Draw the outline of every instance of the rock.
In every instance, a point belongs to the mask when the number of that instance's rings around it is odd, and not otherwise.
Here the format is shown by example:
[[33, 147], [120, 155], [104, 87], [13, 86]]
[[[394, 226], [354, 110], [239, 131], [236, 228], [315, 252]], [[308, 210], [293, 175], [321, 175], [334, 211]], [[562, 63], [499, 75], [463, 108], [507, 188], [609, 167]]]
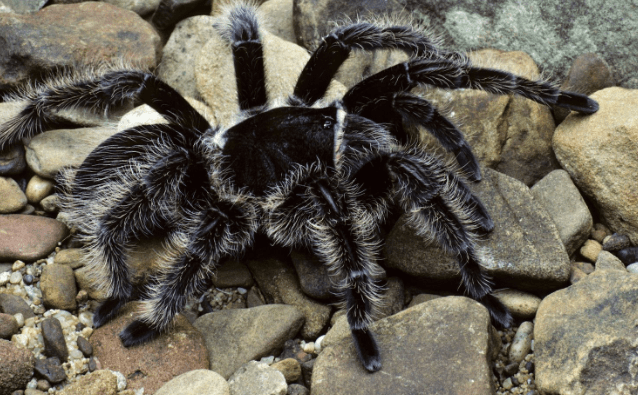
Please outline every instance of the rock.
[[27, 203], [27, 198], [16, 181], [11, 178], [0, 177], [0, 193], [3, 198], [0, 202], [0, 214], [14, 213], [23, 209]]
[[247, 264], [257, 283], [261, 291], [269, 303], [286, 304], [296, 307], [306, 318], [300, 333], [303, 338], [309, 340], [313, 340], [317, 338], [319, 334], [329, 321], [331, 308], [316, 302], [305, 295], [302, 291], [297, 277], [294, 268], [290, 262], [271, 257], [267, 257], [259, 260], [248, 260]]
[[516, 332], [509, 350], [508, 357], [510, 362], [519, 363], [524, 360], [526, 356], [531, 350], [531, 342], [533, 338], [534, 326], [532, 322], [526, 321], [521, 324]]
[[112, 4], [121, 8], [132, 11], [136, 13], [141, 16], [149, 15], [155, 11], [160, 3], [161, 0], [102, 0], [103, 2]]
[[626, 267], [627, 271], [628, 271], [631, 273], [638, 274], [638, 262], [630, 264]]
[[[612, 69], [606, 61], [594, 53], [584, 53], [576, 58], [570, 68], [565, 80], [559, 89], [566, 91], [571, 91], [590, 95], [595, 92], [605, 88], [615, 86]], [[553, 106], [554, 116], [557, 124], [563, 121], [571, 111], [564, 108]]]
[[638, 246], [634, 247], [629, 247], [619, 251], [616, 254], [622, 262], [626, 265], [628, 265], [635, 262], [638, 262]]
[[168, 122], [163, 116], [147, 104], [143, 104], [133, 109], [122, 116], [118, 123], [117, 131], [120, 132], [140, 125], [159, 124], [167, 124]]
[[72, 269], [76, 269], [84, 265], [85, 254], [81, 248], [67, 248], [69, 249], [64, 249], [57, 252], [54, 261], [55, 264], [63, 265], [71, 267]]
[[494, 292], [494, 295], [507, 307], [515, 318], [526, 320], [531, 319], [534, 317], [541, 302], [541, 298], [535, 295], [513, 289], [506, 289]]
[[4, 261], [21, 260], [29, 262], [45, 257], [54, 250], [57, 244], [67, 236], [69, 232], [68, 228], [60, 222], [50, 218], [27, 215], [12, 214], [0, 216], [0, 233], [4, 235], [0, 240], [0, 261]]
[[[16, 175], [21, 173], [25, 170], [26, 166], [24, 147], [21, 145], [17, 145], [0, 152], [0, 175], [3, 176]], [[7, 105], [7, 103], [2, 103], [3, 107]]]
[[4, 293], [0, 293], [0, 312], [11, 315], [21, 314], [25, 320], [30, 318], [35, 317], [35, 315], [27, 303], [21, 297], [14, 295]]
[[585, 202], [565, 170], [554, 170], [534, 185], [530, 190], [535, 199], [543, 206], [550, 215], [558, 230], [561, 239], [569, 255], [573, 255], [576, 251], [588, 238], [593, 226], [593, 219]]
[[92, 127], [90, 128], [64, 129], [52, 130], [36, 136], [26, 145], [26, 157], [29, 167], [37, 174], [44, 178], [53, 179], [62, 168], [81, 165], [85, 158], [102, 142], [117, 132], [113, 127]]
[[100, 287], [100, 281], [96, 281], [96, 278], [94, 277], [95, 271], [88, 266], [83, 266], [73, 271], [78, 288], [83, 291], [86, 291], [88, 295], [91, 299], [98, 300], [102, 300], [106, 299], [107, 295], [107, 291]]
[[207, 395], [231, 395], [229, 386], [225, 379], [217, 373], [209, 370], [200, 369], [184, 373], [172, 379], [155, 392], [155, 395], [188, 395], [192, 394]]
[[[486, 394], [493, 392], [490, 357], [491, 353], [491, 325], [488, 311], [478, 303], [463, 297], [445, 297], [418, 305], [372, 324], [371, 329], [376, 335], [381, 354], [382, 370], [376, 374], [370, 374], [360, 365], [349, 333], [343, 333], [341, 339], [326, 347], [317, 358], [313, 370], [311, 387], [313, 395], [334, 394], [369, 394], [373, 393], [404, 394], [418, 394], [431, 393], [434, 388], [437, 393], [449, 393]], [[326, 336], [325, 343], [330, 335], [331, 330]]]
[[614, 270], [597, 271], [573, 285], [548, 296], [542, 301], [537, 314], [534, 331], [534, 345], [536, 369], [536, 384], [541, 393], [558, 393], [567, 395], [588, 393], [599, 394], [615, 392], [632, 393], [638, 391], [638, 371], [634, 370], [638, 315], [635, 306], [638, 299], [638, 277]]
[[288, 387], [288, 395], [310, 395], [310, 391], [305, 387], [303, 385], [297, 384], [290, 384]]
[[219, 267], [213, 280], [213, 284], [218, 288], [240, 287], [249, 288], [253, 286], [254, 281], [250, 272], [244, 263], [234, 260], [228, 260]]
[[51, 308], [70, 310], [76, 309], [77, 305], [76, 299], [77, 291], [75, 280], [74, 272], [72, 268], [68, 266], [55, 264], [43, 266], [40, 282], [40, 286], [42, 291], [42, 299], [45, 306]]
[[631, 110], [638, 104], [638, 91], [618, 88], [606, 88], [590, 96], [600, 104], [600, 110], [591, 116], [571, 115], [555, 130], [553, 144], [556, 155], [562, 166], [570, 175], [574, 182], [600, 214], [601, 221], [608, 225], [612, 231], [628, 235], [633, 244], [638, 244], [638, 205], [633, 195], [633, 187], [638, 169], [638, 156], [634, 155], [638, 148], [638, 114]]
[[602, 245], [594, 240], [587, 240], [580, 249], [580, 253], [583, 257], [592, 262], [596, 262], [598, 256], [602, 250]]
[[225, 378], [230, 377], [240, 366], [249, 361], [270, 355], [282, 348], [286, 340], [293, 338], [303, 324], [304, 317], [295, 307], [280, 305], [266, 305], [255, 308], [224, 310], [203, 315], [196, 320], [194, 325], [204, 336], [210, 361], [210, 369], [220, 374]]
[[229, 379], [228, 383], [232, 394], [252, 394], [275, 395], [286, 395], [287, 391], [287, 384], [283, 374], [279, 371], [263, 363], [255, 361], [250, 361], [237, 370]]
[[282, 360], [271, 365], [271, 367], [281, 372], [284, 376], [287, 383], [291, 383], [295, 382], [301, 378], [301, 368], [300, 364], [298, 360], [294, 358], [287, 358]]
[[67, 347], [61, 324], [57, 318], [48, 318], [43, 320], [41, 324], [45, 350], [44, 351], [45, 354], [50, 357], [56, 357], [61, 362], [66, 362], [69, 356], [69, 351]]
[[16, 334], [19, 330], [19, 326], [16, 318], [12, 315], [4, 313], [0, 313], [0, 339], [5, 339], [9, 340], [12, 335]]
[[40, 205], [44, 210], [45, 212], [50, 213], [55, 213], [59, 210], [60, 206], [60, 199], [58, 195], [56, 194], [55, 194], [47, 196], [40, 201]]
[[303, 293], [315, 299], [322, 300], [334, 299], [335, 293], [326, 266], [322, 264], [319, 260], [308, 251], [292, 250], [290, 254], [291, 260], [297, 273], [300, 286]]
[[119, 316], [101, 327], [94, 330], [89, 340], [93, 348], [93, 354], [101, 363], [102, 367], [121, 372], [127, 379], [127, 388], [134, 389], [145, 388], [145, 392], [152, 393], [164, 384], [180, 374], [197, 369], [208, 369], [209, 363], [203, 339], [199, 332], [182, 316], [178, 314], [171, 330], [162, 336], [140, 346], [125, 348], [122, 344], [118, 335], [136, 316], [137, 303], [130, 303], [122, 311]]
[[19, 14], [25, 14], [32, 13], [38, 11], [45, 6], [48, 0], [2, 0], [2, 2], [5, 6], [10, 8], [12, 12]]
[[93, 348], [91, 344], [84, 337], [80, 336], [77, 338], [77, 342], [78, 350], [80, 350], [85, 357], [90, 357], [93, 353]]
[[[228, 76], [234, 76], [234, 63], [230, 47], [221, 38], [218, 33], [214, 32], [202, 47], [195, 62], [195, 77], [197, 90], [206, 103], [210, 106], [216, 118], [221, 125], [228, 125], [234, 123], [239, 111], [237, 95], [236, 79]], [[266, 71], [265, 76], [269, 101], [286, 97], [292, 93], [298, 77], [310, 56], [305, 49], [282, 39], [266, 31], [262, 31], [262, 41]], [[326, 97], [328, 101], [336, 99], [345, 93], [345, 89], [340, 83], [333, 81], [329, 87]]]
[[[527, 187], [519, 181], [490, 169], [484, 169], [484, 179], [479, 183], [469, 185], [479, 199], [484, 203], [495, 224], [495, 228], [484, 241], [479, 241], [477, 251], [484, 269], [499, 285], [528, 291], [535, 291], [556, 289], [568, 281], [570, 270], [569, 259], [555, 226], [549, 215], [533, 198]], [[456, 290], [459, 284], [458, 265], [453, 258], [443, 253], [436, 243], [428, 243], [421, 237], [416, 236], [414, 232], [403, 220], [399, 220], [387, 237], [384, 254], [387, 268], [397, 269], [413, 277], [425, 286], [441, 287], [445, 286], [452, 290]]]
[[583, 272], [580, 268], [573, 266], [571, 267], [570, 276], [570, 284], [574, 284], [581, 280], [587, 276], [587, 273]]
[[419, 294], [415, 296], [414, 296], [410, 302], [407, 307], [410, 308], [416, 305], [430, 301], [441, 297], [440, 295], [428, 294]]
[[293, 6], [294, 0], [268, 0], [259, 7], [259, 13], [264, 17], [261, 19], [265, 21], [265, 29], [276, 36], [290, 42], [297, 44], [297, 41], [293, 24]]
[[614, 233], [604, 239], [603, 246], [603, 250], [613, 252], [615, 252], [631, 246], [631, 242], [629, 238], [625, 235]]
[[26, 349], [18, 347], [13, 343], [9, 341], [0, 339], [0, 366], [0, 394], [11, 394], [15, 391], [25, 388], [33, 375], [34, 363], [34, 358], [31, 352]]
[[618, 270], [622, 272], [626, 272], [626, 268], [622, 261], [611, 253], [607, 251], [601, 251], [597, 258], [595, 265], [596, 270]]
[[261, 306], [266, 304], [263, 296], [259, 290], [257, 286], [253, 286], [248, 292], [247, 294], [246, 303], [248, 308]]
[[98, 370], [83, 376], [82, 376], [75, 382], [64, 388], [63, 390], [58, 393], [61, 395], [73, 395], [77, 394], [88, 395], [115, 395], [118, 391], [116, 374], [108, 370]]
[[576, 267], [581, 270], [585, 273], [587, 274], [591, 274], [595, 269], [594, 265], [590, 263], [586, 262], [575, 262], [571, 263], [571, 265]]
[[2, 55], [0, 59], [0, 86], [13, 86], [24, 82], [40, 74], [44, 70], [80, 64], [116, 61], [125, 56], [128, 61], [144, 68], [152, 68], [156, 66], [159, 56], [160, 39], [149, 24], [134, 13], [108, 4], [97, 2], [80, 3], [82, 4], [48, 6], [36, 13], [26, 15], [0, 14], [0, 41], [4, 42]]
[[592, 231], [591, 238], [599, 242], [599, 243], [603, 243], [604, 239], [611, 234], [611, 233], [607, 227], [602, 224], [598, 223], [594, 223], [594, 229], [592, 229]]
[[59, 358], [55, 357], [52, 357], [44, 359], [36, 359], [34, 369], [36, 376], [46, 379], [50, 383], [55, 384], [60, 383], [67, 379], [67, 376], [64, 369], [61, 364]]
[[382, 305], [375, 317], [377, 320], [397, 313], [403, 310], [405, 296], [404, 295], [404, 285], [402, 280], [398, 277], [389, 277], [387, 281], [383, 295], [383, 300]]
[[[495, 95], [482, 91], [465, 89], [459, 90], [450, 90], [428, 89], [424, 96], [439, 108], [444, 109], [446, 116], [453, 113], [452, 120], [459, 125], [472, 149], [481, 164], [517, 179], [530, 186], [559, 166], [552, 152], [552, 137], [555, 126], [549, 107], [518, 96], [511, 95]], [[487, 49], [467, 54], [473, 63], [478, 66], [495, 67], [531, 79], [538, 79], [540, 75], [538, 67], [527, 53], [519, 52], [505, 52], [492, 49]], [[439, 146], [426, 131], [421, 130], [421, 138], [430, 143]]]
[[44, 179], [36, 175], [34, 175], [29, 181], [27, 185], [26, 191], [26, 195], [29, 202], [33, 204], [38, 204], [43, 199], [47, 196], [53, 191], [54, 183], [50, 180]]

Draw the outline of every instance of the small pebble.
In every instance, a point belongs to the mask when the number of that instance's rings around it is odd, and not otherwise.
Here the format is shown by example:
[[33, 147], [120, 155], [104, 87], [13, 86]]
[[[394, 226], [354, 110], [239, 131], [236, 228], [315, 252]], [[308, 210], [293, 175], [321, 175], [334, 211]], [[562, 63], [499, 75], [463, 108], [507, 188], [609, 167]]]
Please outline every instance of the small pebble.
[[508, 377], [503, 381], [502, 386], [503, 389], [508, 390], [512, 388], [513, 386], [511, 378]]
[[638, 274], [638, 262], [630, 264], [626, 267], [627, 271], [631, 272], [632, 273]]
[[33, 283], [34, 279], [33, 275], [27, 274], [22, 279], [26, 286], [27, 285], [31, 285]]
[[580, 250], [580, 254], [585, 258], [591, 262], [596, 262], [598, 255], [602, 250], [602, 246], [599, 242], [590, 239], [586, 241]]
[[34, 369], [37, 375], [44, 378], [53, 384], [59, 383], [63, 381], [67, 378], [66, 374], [58, 358], [52, 357], [53, 358], [41, 359], [36, 359]]
[[110, 370], [117, 378], [117, 387], [118, 391], [122, 391], [126, 389], [127, 383], [125, 376], [120, 372], [118, 371], [114, 371]]
[[629, 247], [631, 244], [629, 237], [625, 235], [615, 233], [610, 236], [606, 237], [603, 242], [603, 249], [606, 251], [613, 252], [621, 250], [621, 249]]
[[19, 260], [18, 260], [14, 262], [12, 266], [12, 271], [18, 271], [23, 268], [25, 267], [25, 263], [23, 261]]
[[83, 353], [85, 357], [89, 357], [92, 355], [93, 351], [92, 346], [88, 340], [81, 336], [79, 336], [77, 340], [78, 349]]
[[38, 380], [37, 383], [37, 387], [36, 387], [38, 390], [47, 392], [51, 387], [50, 383], [46, 380]]
[[19, 284], [22, 280], [22, 274], [19, 272], [13, 272], [10, 276], [9, 282], [12, 284]]

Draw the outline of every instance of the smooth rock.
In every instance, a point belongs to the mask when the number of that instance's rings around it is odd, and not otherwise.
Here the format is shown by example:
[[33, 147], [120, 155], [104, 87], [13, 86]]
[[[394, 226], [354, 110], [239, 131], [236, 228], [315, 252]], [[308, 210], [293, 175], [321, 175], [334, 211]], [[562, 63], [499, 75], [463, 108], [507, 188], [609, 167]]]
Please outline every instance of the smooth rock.
[[576, 251], [588, 238], [593, 226], [593, 219], [585, 202], [566, 171], [562, 170], [554, 170], [534, 185], [530, 190], [535, 199], [543, 206], [552, 218], [557, 228], [562, 241], [569, 255], [573, 255]]
[[[372, 324], [371, 328], [380, 347], [382, 370], [372, 375], [364, 369], [358, 359], [349, 332], [343, 333], [341, 339], [326, 346], [316, 359], [312, 375], [312, 395], [337, 394], [427, 394], [436, 389], [436, 393], [477, 394], [491, 394], [493, 390], [491, 360], [491, 325], [488, 311], [478, 303], [463, 297], [445, 297], [418, 305]], [[325, 344], [332, 329], [324, 340]]]
[[55, 213], [59, 210], [60, 206], [60, 199], [58, 195], [57, 194], [53, 194], [46, 197], [41, 200], [40, 203], [41, 207], [43, 208], [45, 212], [50, 213]]
[[195, 321], [194, 326], [199, 329], [204, 337], [210, 361], [210, 369], [220, 374], [225, 378], [229, 377], [241, 366], [246, 362], [270, 355], [282, 348], [286, 340], [293, 338], [302, 326], [304, 317], [295, 307], [282, 305], [267, 305], [253, 308], [225, 310], [202, 315]]
[[62, 240], [68, 235], [69, 231], [67, 227], [62, 223], [50, 218], [28, 215], [11, 214], [0, 216], [0, 232], [3, 236], [0, 240], [0, 261], [22, 260], [28, 262], [34, 261], [45, 257], [54, 250], [58, 242]]
[[626, 265], [628, 265], [635, 262], [638, 262], [638, 246], [634, 246], [636, 247], [629, 247], [619, 251], [616, 254], [622, 262]]
[[60, 321], [55, 318], [47, 318], [41, 322], [43, 341], [44, 339], [44, 353], [50, 357], [57, 357], [61, 363], [66, 362], [69, 356], [69, 353]]
[[297, 44], [297, 41], [294, 29], [293, 20], [293, 14], [294, 0], [269, 0], [261, 4], [258, 10], [263, 17], [265, 29], [278, 37], [290, 42]]
[[254, 361], [250, 361], [238, 369], [228, 380], [228, 384], [232, 394], [286, 395], [287, 389], [287, 384], [283, 374], [278, 370], [271, 367], [264, 363]]
[[638, 372], [635, 367], [638, 332], [638, 312], [635, 307], [638, 300], [638, 277], [615, 270], [598, 270], [570, 287], [557, 291], [543, 299], [536, 316], [534, 331], [534, 341], [536, 385], [540, 392], [570, 395], [576, 394], [633, 393], [638, 392]]
[[295, 382], [301, 378], [301, 368], [298, 360], [294, 358], [287, 358], [282, 360], [271, 365], [271, 367], [279, 371], [283, 374], [285, 378], [287, 383], [291, 383]]
[[218, 288], [240, 287], [249, 288], [255, 284], [251, 274], [246, 265], [241, 262], [234, 260], [228, 260], [219, 267], [213, 280], [213, 284]]
[[[25, 170], [26, 166], [25, 153], [23, 145], [17, 145], [1, 151], [0, 152], [0, 175], [3, 176], [17, 175], [21, 173]], [[0, 107], [0, 122], [4, 122], [5, 118], [4, 113]], [[3, 107], [7, 106], [7, 103], [1, 103]]]
[[33, 376], [34, 362], [33, 354], [29, 350], [18, 347], [13, 343], [6, 340], [0, 339], [0, 366], [0, 394], [11, 394], [15, 391], [24, 389]]
[[310, 252], [293, 249], [290, 254], [291, 260], [296, 270], [301, 289], [303, 293], [315, 299], [322, 300], [326, 300], [333, 299], [335, 295], [335, 291], [328, 273], [327, 267], [320, 262], [317, 257], [313, 256]]
[[38, 175], [34, 175], [29, 181], [27, 185], [26, 191], [26, 195], [29, 203], [36, 204], [40, 203], [40, 201], [50, 194], [53, 190], [54, 185], [53, 181], [39, 177]]
[[26, 14], [35, 12], [39, 10], [46, 5], [48, 0], [2, 0], [2, 2], [5, 6], [10, 8], [12, 12], [20, 14]]
[[85, 254], [81, 248], [69, 248], [58, 251], [54, 259], [54, 263], [71, 267], [72, 269], [76, 269], [84, 265]]
[[225, 379], [217, 373], [210, 370], [199, 369], [181, 374], [165, 384], [155, 392], [155, 395], [189, 395], [193, 394], [204, 395], [231, 395], [229, 386]]
[[52, 357], [44, 359], [36, 359], [34, 369], [36, 376], [46, 379], [50, 383], [55, 384], [60, 383], [67, 379], [67, 376], [63, 367], [60, 362], [59, 358], [55, 357]]
[[34, 317], [35, 315], [27, 303], [24, 299], [18, 296], [4, 293], [0, 293], [0, 312], [12, 315], [21, 314], [25, 320]]
[[614, 233], [604, 239], [603, 244], [603, 250], [613, 252], [615, 252], [631, 246], [631, 242], [629, 238], [625, 235]]
[[102, 0], [103, 2], [112, 4], [121, 8], [129, 10], [134, 12], [142, 16], [148, 15], [154, 12], [162, 0]]
[[494, 295], [507, 307], [515, 318], [524, 319], [531, 319], [534, 317], [541, 302], [541, 298], [535, 295], [514, 289], [506, 289], [494, 292]]
[[514, 336], [508, 354], [509, 362], [519, 363], [524, 360], [527, 355], [531, 350], [531, 344], [533, 337], [534, 326], [532, 322], [524, 321], [519, 327]]
[[45, 306], [49, 308], [68, 310], [74, 310], [77, 306], [76, 298], [77, 290], [74, 272], [72, 268], [68, 266], [55, 264], [43, 266], [40, 282], [40, 286], [42, 291], [42, 299]]
[[602, 250], [602, 245], [595, 241], [590, 239], [583, 244], [580, 249], [580, 253], [583, 257], [592, 262], [596, 262], [598, 257]]
[[611, 253], [607, 251], [601, 251], [598, 256], [595, 265], [595, 270], [618, 270], [622, 272], [626, 272], [626, 268], [622, 261]]
[[104, 368], [120, 372], [127, 378], [127, 388], [137, 390], [144, 387], [146, 393], [152, 393], [158, 389], [165, 383], [186, 372], [197, 369], [208, 369], [209, 363], [204, 342], [200, 334], [182, 315], [178, 315], [171, 330], [159, 337], [149, 342], [139, 346], [128, 348], [123, 346], [118, 335], [137, 315], [137, 303], [129, 303], [121, 312], [119, 316], [101, 327], [94, 330], [89, 340], [93, 348], [93, 354], [101, 363]]
[[0, 194], [3, 198], [0, 202], [0, 214], [5, 214], [18, 212], [26, 206], [27, 202], [27, 198], [16, 181], [11, 178], [0, 177]]
[[638, 135], [638, 113], [632, 109], [638, 105], [638, 91], [619, 88], [607, 88], [593, 94], [591, 98], [598, 101], [600, 108], [598, 112], [590, 116], [572, 114], [559, 125], [554, 134], [553, 145], [556, 156], [564, 169], [568, 172], [574, 182], [600, 215], [600, 220], [606, 224], [613, 232], [625, 234], [631, 239], [633, 244], [638, 244], [638, 198], [635, 192], [635, 176], [638, 172]]

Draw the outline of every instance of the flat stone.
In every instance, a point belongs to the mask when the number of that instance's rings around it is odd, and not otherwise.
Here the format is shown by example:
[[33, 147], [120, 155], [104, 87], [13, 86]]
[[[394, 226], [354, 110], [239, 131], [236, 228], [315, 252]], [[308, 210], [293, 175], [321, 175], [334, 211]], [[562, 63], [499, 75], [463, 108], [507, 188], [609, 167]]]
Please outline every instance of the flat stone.
[[33, 318], [35, 315], [25, 300], [18, 296], [4, 293], [0, 293], [0, 312], [12, 315], [18, 314], [18, 313], [22, 314], [24, 319]]
[[145, 388], [145, 392], [152, 393], [158, 389], [165, 383], [185, 372], [197, 369], [208, 369], [209, 363], [205, 345], [201, 335], [182, 315], [178, 315], [171, 330], [159, 337], [147, 343], [135, 347], [125, 348], [122, 344], [118, 335], [137, 315], [137, 303], [129, 303], [122, 311], [118, 317], [99, 328], [95, 329], [89, 340], [93, 348], [93, 354], [101, 363], [103, 368], [121, 372], [127, 379], [127, 388], [134, 389]]
[[74, 272], [72, 268], [68, 266], [56, 264], [43, 266], [40, 282], [40, 286], [42, 291], [42, 299], [45, 307], [67, 310], [74, 310], [77, 306], [76, 298], [77, 290]]
[[4, 198], [0, 202], [0, 214], [16, 213], [23, 209], [27, 203], [27, 198], [16, 181], [11, 178], [0, 177], [0, 195]]
[[507, 307], [515, 318], [527, 320], [527, 319], [531, 319], [535, 316], [542, 299], [535, 295], [514, 289], [507, 289], [494, 292], [494, 295]]
[[233, 394], [252, 394], [275, 395], [286, 395], [287, 391], [287, 383], [282, 373], [266, 364], [255, 361], [250, 361], [237, 370], [228, 380], [228, 384]]
[[53, 384], [60, 383], [67, 379], [65, 371], [57, 357], [52, 357], [44, 359], [36, 359], [34, 369], [37, 377], [45, 378], [48, 382]]
[[50, 218], [29, 215], [12, 214], [0, 216], [0, 234], [4, 235], [0, 239], [0, 261], [5, 261], [21, 260], [29, 262], [45, 257], [54, 250], [58, 243], [68, 235], [69, 231], [65, 224]]
[[638, 372], [635, 367], [638, 332], [638, 311], [635, 307], [638, 300], [638, 276], [615, 270], [597, 270], [570, 287], [557, 291], [543, 299], [536, 316], [534, 338], [536, 384], [541, 393], [572, 395], [578, 394], [633, 393], [638, 392]]
[[165, 384], [155, 392], [155, 395], [189, 395], [193, 394], [204, 395], [231, 395], [229, 386], [226, 380], [219, 374], [210, 370], [199, 369], [181, 374]]
[[611, 253], [607, 251], [601, 251], [598, 255], [595, 265], [595, 270], [618, 270], [622, 272], [626, 272], [626, 268], [622, 261]]
[[304, 322], [304, 316], [295, 307], [282, 305], [266, 305], [254, 308], [225, 310], [202, 315], [195, 321], [194, 326], [204, 335], [210, 361], [210, 369], [227, 378], [246, 362], [270, 355], [282, 348], [286, 340], [293, 338], [298, 332]]
[[0, 339], [0, 366], [0, 394], [11, 394], [15, 391], [24, 389], [33, 376], [34, 362], [33, 354], [29, 350], [18, 347], [13, 343], [9, 341]]
[[371, 374], [365, 370], [359, 361], [348, 331], [321, 352], [315, 362], [312, 375], [312, 395], [337, 394], [370, 394], [374, 393], [401, 394], [447, 393], [454, 394], [493, 394], [491, 360], [491, 325], [488, 312], [484, 307], [468, 298], [453, 296], [434, 300], [413, 307], [372, 324], [371, 329], [375, 334], [380, 348], [382, 367], [378, 373]]

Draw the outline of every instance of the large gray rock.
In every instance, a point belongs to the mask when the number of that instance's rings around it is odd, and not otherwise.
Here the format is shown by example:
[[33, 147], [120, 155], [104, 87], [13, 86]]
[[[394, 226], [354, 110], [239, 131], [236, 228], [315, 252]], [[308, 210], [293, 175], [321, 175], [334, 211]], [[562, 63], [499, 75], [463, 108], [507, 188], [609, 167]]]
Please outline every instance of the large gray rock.
[[338, 0], [295, 0], [294, 19], [298, 42], [308, 48], [313, 48], [320, 36], [330, 30], [331, 22], [349, 17], [356, 20], [358, 14], [366, 14], [365, 8], [377, 12], [402, 12], [410, 15], [413, 21], [430, 26], [447, 38], [446, 47], [460, 51], [493, 48], [509, 51], [518, 50], [528, 53], [549, 74], [560, 78], [564, 77], [573, 59], [582, 54], [592, 52], [599, 54], [616, 72], [615, 78], [623, 87], [638, 88], [638, 44], [633, 33], [638, 29], [638, 19], [632, 2], [610, 2], [603, 0], [582, 1], [572, 0], [557, 2], [545, 0], [534, 0], [523, 2], [515, 0], [499, 0], [487, 2], [480, 2], [473, 0], [394, 0], [390, 1]]
[[[487, 208], [495, 224], [495, 228], [484, 240], [478, 243], [477, 248], [483, 268], [501, 285], [529, 291], [553, 290], [566, 283], [569, 277], [569, 259], [556, 228], [551, 218], [540, 204], [534, 200], [528, 188], [519, 181], [490, 169], [484, 169], [484, 177], [481, 182], [469, 185]], [[452, 289], [457, 289], [460, 279], [458, 275], [458, 266], [454, 258], [443, 253], [436, 242], [428, 242], [418, 235], [401, 219], [387, 236], [385, 249], [386, 265], [391, 268], [400, 270], [407, 274], [414, 276], [425, 285], [439, 287], [445, 284]]]
[[638, 371], [636, 367], [636, 324], [638, 320], [638, 276], [617, 270], [598, 270], [568, 288], [555, 292], [544, 299], [538, 310], [534, 332], [535, 344], [536, 384], [542, 393], [569, 395], [617, 393], [622, 394], [633, 394], [638, 392]]
[[227, 379], [240, 367], [248, 361], [270, 355], [277, 350], [281, 350], [286, 340], [293, 338], [299, 330], [304, 320], [303, 316], [295, 307], [282, 305], [266, 305], [253, 308], [224, 310], [203, 315], [195, 321], [194, 326], [201, 332], [204, 337], [210, 360], [210, 369], [218, 373]]
[[0, 87], [16, 85], [33, 77], [45, 70], [58, 67], [119, 60], [123, 57], [141, 67], [154, 68], [159, 60], [160, 38], [150, 25], [134, 13], [109, 4], [98, 2], [85, 2], [80, 4], [48, 6], [36, 13], [23, 15], [0, 13], [0, 40], [3, 44], [0, 54]]
[[199, 369], [184, 373], [174, 378], [162, 386], [159, 390], [155, 392], [155, 395], [189, 395], [193, 394], [204, 395], [230, 395], [230, 391], [229, 386], [225, 379], [217, 373], [209, 370]]
[[638, 169], [638, 115], [635, 110], [638, 106], [638, 91], [619, 88], [608, 88], [594, 93], [591, 97], [599, 102], [600, 110], [595, 114], [588, 116], [572, 114], [559, 125], [554, 135], [553, 144], [556, 155], [562, 166], [570, 175], [573, 181], [600, 213], [601, 219], [612, 231], [629, 236], [633, 244], [638, 244], [638, 199], [636, 195], [636, 177]]
[[[374, 323], [371, 327], [379, 344], [381, 354], [382, 370], [374, 374], [369, 374], [360, 363], [348, 331], [343, 331], [321, 351], [314, 365], [312, 379], [312, 395], [357, 394], [477, 394], [494, 394], [491, 369], [491, 325], [488, 311], [478, 303], [463, 297], [446, 297], [423, 303]], [[331, 330], [324, 341], [331, 335]]]
[[552, 218], [567, 252], [571, 255], [588, 239], [593, 226], [593, 218], [585, 202], [566, 171], [562, 170], [554, 170], [531, 188], [532, 195], [547, 211]]

